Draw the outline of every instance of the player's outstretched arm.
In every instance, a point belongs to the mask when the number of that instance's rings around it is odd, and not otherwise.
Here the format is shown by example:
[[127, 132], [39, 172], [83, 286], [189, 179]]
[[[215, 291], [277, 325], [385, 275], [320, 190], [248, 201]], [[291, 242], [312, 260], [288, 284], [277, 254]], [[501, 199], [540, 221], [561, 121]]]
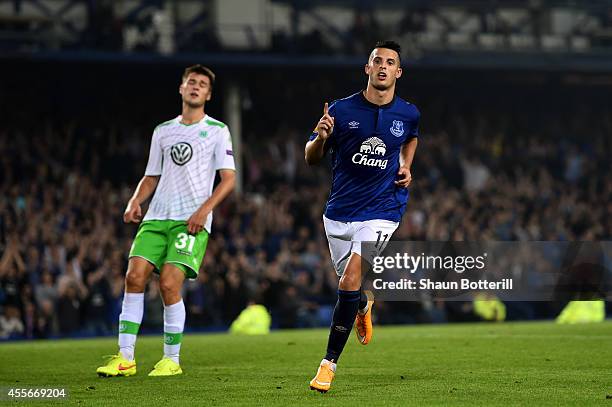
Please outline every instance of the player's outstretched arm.
[[325, 142], [333, 132], [334, 122], [334, 117], [330, 116], [328, 103], [324, 103], [323, 115], [317, 124], [315, 131], [317, 134], [316, 138], [307, 142], [305, 149], [305, 160], [308, 165], [314, 165], [321, 161], [325, 154]]
[[139, 183], [132, 197], [129, 201], [123, 217], [125, 223], [140, 223], [142, 216], [141, 204], [149, 198], [154, 191], [159, 181], [160, 176], [144, 176]]
[[219, 172], [221, 180], [219, 184], [214, 189], [212, 194], [187, 221], [187, 225], [188, 233], [195, 234], [203, 230], [208, 214], [212, 212], [216, 206], [220, 203], [231, 193], [235, 186], [235, 180], [236, 174], [234, 169], [220, 169]]

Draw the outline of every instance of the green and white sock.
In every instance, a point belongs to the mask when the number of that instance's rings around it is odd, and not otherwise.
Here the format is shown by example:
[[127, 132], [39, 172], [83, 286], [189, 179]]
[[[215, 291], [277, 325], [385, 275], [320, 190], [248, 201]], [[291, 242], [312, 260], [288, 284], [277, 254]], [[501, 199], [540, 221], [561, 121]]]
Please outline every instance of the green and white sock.
[[164, 356], [173, 360], [174, 362], [179, 363], [179, 357], [186, 315], [184, 303], [182, 299], [180, 301], [174, 304], [164, 306]]
[[134, 352], [136, 340], [140, 325], [142, 321], [144, 308], [144, 293], [125, 293], [124, 296], [122, 306], [122, 311], [119, 318], [119, 337], [118, 342], [121, 355], [126, 359], [130, 361], [134, 361]]

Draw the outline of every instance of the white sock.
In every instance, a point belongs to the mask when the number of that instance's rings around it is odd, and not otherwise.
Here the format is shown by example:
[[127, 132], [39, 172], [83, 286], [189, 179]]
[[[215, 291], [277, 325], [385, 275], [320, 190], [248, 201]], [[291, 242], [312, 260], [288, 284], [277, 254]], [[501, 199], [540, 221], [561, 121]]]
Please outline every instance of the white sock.
[[125, 292], [122, 305], [122, 311], [119, 318], [119, 338], [118, 343], [120, 348], [120, 352], [123, 357], [129, 361], [133, 361], [135, 344], [139, 328], [142, 321], [144, 308], [144, 293], [129, 293]]
[[186, 316], [185, 306], [182, 299], [178, 302], [171, 305], [164, 306], [164, 357], [172, 359], [175, 363], [179, 364], [179, 356], [183, 333]]

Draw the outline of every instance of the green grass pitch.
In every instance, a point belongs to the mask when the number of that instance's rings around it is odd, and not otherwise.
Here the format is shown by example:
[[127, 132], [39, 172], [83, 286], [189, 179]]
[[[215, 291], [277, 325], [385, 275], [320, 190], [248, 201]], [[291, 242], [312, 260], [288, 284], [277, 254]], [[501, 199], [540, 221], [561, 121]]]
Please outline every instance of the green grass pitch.
[[[89, 406], [102, 405], [126, 406], [223, 405], [299, 406], [304, 405], [336, 406], [341, 405], [484, 405], [601, 405], [612, 406], [612, 322], [602, 324], [573, 326], [559, 326], [552, 323], [456, 324], [435, 326], [375, 327], [373, 342], [366, 346], [359, 345], [353, 334], [339, 363], [336, 379], [330, 392], [323, 394], [308, 390], [308, 385], [322, 356], [327, 341], [327, 330], [282, 331], [259, 337], [230, 336], [226, 334], [185, 335], [182, 352], [183, 375], [167, 378], [148, 378], [147, 373], [162, 355], [162, 335], [139, 338], [136, 350], [138, 372], [136, 376], [125, 378], [98, 378], [94, 370], [103, 361], [100, 356], [116, 352], [115, 338], [7, 343], [0, 345], [0, 385], [5, 391], [7, 387], [67, 387], [71, 393], [68, 399], [54, 404]], [[10, 405], [42, 405], [47, 403], [21, 400]]]

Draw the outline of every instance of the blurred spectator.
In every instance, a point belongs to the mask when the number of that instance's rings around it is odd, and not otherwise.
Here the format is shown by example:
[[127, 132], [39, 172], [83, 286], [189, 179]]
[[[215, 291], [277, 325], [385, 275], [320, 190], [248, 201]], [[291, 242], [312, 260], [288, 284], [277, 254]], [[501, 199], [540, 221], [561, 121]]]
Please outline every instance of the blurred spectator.
[[483, 189], [490, 177], [490, 173], [486, 166], [476, 157], [469, 157], [462, 160], [461, 164], [463, 171], [464, 186], [467, 191], [473, 192], [477, 192]]
[[36, 308], [32, 302], [26, 302], [24, 306], [24, 317], [23, 315], [24, 329], [23, 336], [28, 339], [37, 338], [41, 336], [38, 331], [37, 319], [37, 315]]
[[55, 312], [55, 305], [51, 301], [45, 300], [40, 303], [39, 310], [37, 317], [37, 333], [40, 338], [48, 338], [57, 335], [59, 331], [57, 314]]
[[81, 316], [82, 299], [79, 295], [77, 285], [73, 283], [69, 283], [60, 290], [60, 294], [57, 306], [57, 311], [60, 317], [59, 320], [59, 330], [62, 335], [70, 335], [76, 333], [81, 325]]
[[58, 289], [54, 282], [53, 276], [49, 271], [43, 272], [40, 280], [40, 284], [36, 286], [35, 291], [35, 298], [36, 302], [39, 307], [45, 302], [49, 302], [53, 304], [57, 301], [58, 295]]
[[87, 330], [94, 335], [106, 335], [111, 333], [108, 311], [108, 305], [111, 300], [110, 286], [106, 278], [107, 272], [108, 262], [105, 262], [100, 268], [95, 271], [89, 273], [87, 277], [87, 289], [88, 295], [86, 301], [84, 316]]
[[4, 315], [0, 315], [0, 338], [7, 339], [12, 337], [16, 337], [24, 333], [24, 327], [23, 323], [21, 319], [21, 314], [19, 310], [16, 306], [7, 306], [4, 311]]

